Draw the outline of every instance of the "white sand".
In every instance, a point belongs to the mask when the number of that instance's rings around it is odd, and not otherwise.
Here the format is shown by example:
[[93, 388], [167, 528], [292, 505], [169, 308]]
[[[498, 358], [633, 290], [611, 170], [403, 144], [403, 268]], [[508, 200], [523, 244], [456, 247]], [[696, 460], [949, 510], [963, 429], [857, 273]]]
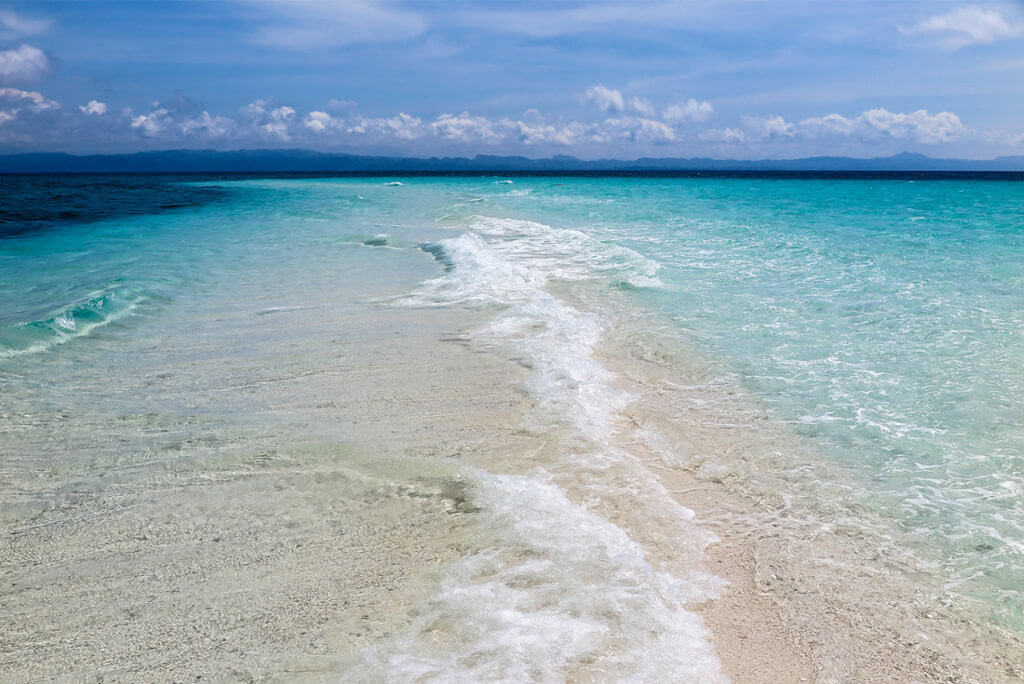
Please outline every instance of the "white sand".
[[[197, 316], [192, 327], [153, 325], [125, 367], [84, 370], [63, 388], [41, 391], [38, 401], [11, 408], [0, 469], [0, 607], [0, 671], [5, 681], [219, 681], [340, 679], [363, 648], [387, 642], [408, 629], [454, 562], [480, 549], [475, 510], [461, 473], [465, 465], [516, 475], [547, 467], [572, 500], [588, 491], [578, 473], [557, 464], [558, 434], [520, 430], [534, 406], [519, 386], [530, 370], [469, 342], [465, 332], [481, 324], [485, 314], [449, 309], [418, 310], [379, 306], [350, 296], [297, 308], [284, 294]], [[722, 539], [696, 568], [659, 520], [647, 518], [643, 491], [589, 500], [588, 505], [642, 543], [651, 562], [684, 574], [706, 569], [730, 582], [720, 599], [699, 605], [726, 673], [736, 682], [843, 681], [1000, 681], [1022, 676], [1021, 649], [1009, 636], [973, 621], [964, 607], [951, 604], [901, 556], [898, 542], [886, 547], [841, 525], [843, 503], [818, 508], [787, 480], [787, 467], [799, 462], [800, 439], [768, 421], [753, 399], [710, 383], [708, 361], [627, 336], [608, 345], [603, 361], [636, 400], [620, 414], [621, 429], [655, 424], [671, 446], [668, 455], [630, 437], [619, 445], [645, 464], [648, 472]], [[583, 667], [576, 680], [601, 679]]]

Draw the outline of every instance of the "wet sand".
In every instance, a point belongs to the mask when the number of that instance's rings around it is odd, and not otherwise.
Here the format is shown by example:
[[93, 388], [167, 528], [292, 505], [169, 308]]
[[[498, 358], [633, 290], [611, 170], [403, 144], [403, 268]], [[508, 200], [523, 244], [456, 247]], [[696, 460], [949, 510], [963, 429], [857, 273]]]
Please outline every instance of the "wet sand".
[[632, 425], [655, 424], [665, 440], [659, 444], [633, 444], [631, 448], [681, 504], [693, 510], [701, 525], [715, 532], [721, 540], [707, 549], [708, 568], [730, 584], [721, 597], [700, 608], [727, 674], [734, 682], [863, 681], [1020, 681], [1024, 676], [1024, 645], [1017, 636], [994, 625], [976, 603], [943, 589], [939, 577], [921, 569], [922, 558], [904, 546], [909, 540], [879, 520], [875, 534], [862, 528], [872, 515], [846, 496], [824, 497], [812, 488], [808, 470], [827, 481], [830, 469], [800, 436], [775, 420], [755, 398], [716, 375], [715, 364], [678, 339], [635, 340], [627, 334], [603, 353], [601, 361], [618, 373], [624, 392], [643, 387], [642, 398], [624, 411]]

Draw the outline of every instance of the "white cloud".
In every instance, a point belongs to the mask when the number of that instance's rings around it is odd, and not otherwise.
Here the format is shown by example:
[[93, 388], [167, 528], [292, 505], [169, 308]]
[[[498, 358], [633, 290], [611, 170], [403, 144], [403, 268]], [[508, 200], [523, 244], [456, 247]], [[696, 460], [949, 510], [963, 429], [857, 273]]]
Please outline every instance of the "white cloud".
[[199, 116], [182, 121], [180, 125], [181, 132], [186, 135], [193, 135], [208, 139], [215, 139], [227, 137], [235, 131], [236, 125], [233, 119], [221, 116], [213, 116], [204, 110]]
[[498, 140], [501, 136], [495, 129], [494, 124], [485, 117], [474, 116], [464, 111], [462, 114], [457, 116], [445, 113], [438, 117], [430, 126], [434, 134], [441, 137], [462, 142], [492, 142]]
[[354, 109], [357, 103], [353, 100], [330, 99], [327, 104], [327, 108], [337, 111], [350, 111]]
[[[886, 138], [906, 140], [924, 144], [950, 143], [971, 134], [954, 113], [942, 112], [931, 115], [926, 109], [908, 113], [891, 112], [883, 108], [876, 108], [851, 118], [835, 113], [817, 117], [809, 117], [797, 123], [788, 122], [780, 116], [743, 118], [745, 139], [749, 141], [755, 140], [834, 137], [856, 138], [865, 141]], [[723, 132], [713, 134], [723, 140], [729, 136]], [[704, 137], [710, 140], [715, 137]]]
[[[241, 112], [248, 121], [248, 126], [244, 129], [259, 138], [269, 138], [280, 141], [287, 141], [291, 139], [291, 125], [296, 115], [296, 110], [289, 106], [279, 106], [271, 109], [271, 99], [258, 99], [241, 108]], [[213, 122], [213, 130], [219, 130], [221, 126]]]
[[258, 10], [268, 11], [272, 15], [254, 39], [261, 44], [295, 50], [306, 50], [335, 45], [401, 41], [418, 36], [426, 30], [428, 24], [419, 13], [397, 7], [385, 0], [349, 0], [329, 2], [325, 0], [242, 0], [248, 5]]
[[911, 113], [894, 113], [882, 108], [867, 110], [855, 118], [847, 118], [837, 114], [809, 118], [800, 122], [799, 126], [802, 131], [813, 136], [825, 134], [855, 136], [863, 138], [882, 137], [910, 140], [924, 144], [934, 144], [953, 141], [966, 136], [969, 132], [956, 115], [950, 112], [940, 112], [933, 115], [922, 109]]
[[677, 139], [676, 131], [663, 122], [639, 117], [622, 117], [620, 118], [611, 118], [604, 121], [592, 139], [598, 142], [605, 142], [618, 139], [641, 144], [653, 143], [657, 144], [671, 142]]
[[393, 117], [382, 117], [378, 118], [358, 117], [350, 119], [335, 116], [323, 111], [310, 111], [302, 121], [303, 127], [319, 135], [336, 134], [346, 134], [372, 137], [386, 140], [412, 140], [421, 137], [424, 131], [421, 120], [406, 113], [400, 113]]
[[41, 93], [34, 91], [27, 91], [14, 88], [0, 88], [0, 99], [11, 101], [18, 105], [28, 106], [35, 111], [40, 111], [59, 108], [60, 104], [55, 101], [45, 98]]
[[456, 13], [455, 20], [480, 29], [524, 35], [536, 38], [549, 38], [610, 29], [616, 32], [636, 27], [693, 28], [696, 19], [713, 13], [715, 3], [680, 2], [673, 0], [655, 0], [648, 2], [606, 0], [602, 2], [582, 3], [576, 6], [565, 3], [477, 3], [472, 6], [483, 8]]
[[333, 128], [339, 128], [342, 123], [342, 119], [336, 119], [326, 112], [320, 111], [311, 111], [303, 122], [303, 126], [316, 133], [322, 133], [327, 130]]
[[169, 111], [165, 108], [158, 108], [145, 115], [138, 115], [131, 118], [131, 128], [136, 129], [140, 129], [146, 136], [153, 136], [158, 134], [164, 130], [170, 122]]
[[987, 44], [1003, 40], [1024, 36], [1024, 20], [1020, 16], [1008, 17], [995, 9], [989, 9], [976, 5], [970, 5], [927, 18], [912, 27], [902, 29], [903, 33], [912, 35], [926, 33], [938, 34], [943, 45], [951, 49], [958, 49], [965, 46], [977, 44]]
[[747, 130], [755, 136], [761, 138], [789, 138], [796, 135], [795, 127], [790, 123], [785, 121], [783, 117], [779, 116], [775, 116], [762, 118], [749, 116], [742, 119]]
[[281, 106], [270, 112], [270, 118], [276, 121], [283, 121], [288, 120], [295, 116], [296, 112], [294, 108], [286, 106]]
[[584, 102], [592, 103], [605, 112], [614, 113], [618, 113], [624, 111], [625, 107], [623, 97], [620, 91], [606, 87], [602, 84], [598, 84], [587, 89], [583, 97]]
[[645, 98], [636, 97], [632, 97], [629, 102], [630, 109], [646, 117], [655, 117], [656, 111], [651, 101]]
[[267, 111], [267, 107], [271, 104], [271, 99], [258, 99], [242, 107], [241, 110], [246, 116], [253, 118], [263, 118]]
[[719, 129], [709, 129], [700, 133], [698, 137], [702, 140], [730, 144], [743, 143], [747, 143], [747, 136], [742, 130], [735, 128], [728, 127]]
[[[530, 121], [504, 119], [499, 123], [513, 138], [526, 145], [550, 144], [567, 145], [572, 145], [587, 134], [589, 127], [578, 122], [574, 122], [564, 125], [557, 125], [547, 124], [539, 120], [539, 113], [536, 118], [532, 117]], [[528, 114], [533, 114], [537, 110], [532, 110]]]
[[274, 121], [258, 126], [257, 130], [267, 136], [278, 139], [282, 141], [286, 141], [290, 139], [288, 122], [283, 121]]
[[397, 116], [377, 121], [377, 125], [383, 130], [389, 132], [399, 139], [413, 139], [419, 136], [422, 123], [420, 119], [404, 113], [399, 113]]
[[107, 106], [105, 103], [95, 100], [91, 100], [85, 105], [79, 106], [79, 110], [86, 114], [99, 116], [104, 115], [107, 111]]
[[405, 140], [410, 140], [421, 137], [423, 131], [421, 120], [403, 112], [393, 117], [387, 118], [358, 118], [348, 124], [345, 130], [349, 133], [353, 133]]
[[9, 33], [15, 35], [35, 35], [45, 33], [49, 28], [53, 20], [45, 19], [30, 19], [19, 16], [13, 12], [8, 10], [0, 10], [0, 25], [6, 30], [2, 33]]
[[679, 123], [685, 121], [705, 121], [713, 115], [714, 110], [711, 104], [705, 101], [699, 101], [690, 97], [690, 99], [676, 103], [665, 108], [662, 115], [665, 120], [674, 123]]
[[51, 69], [51, 62], [45, 53], [40, 49], [23, 43], [20, 47], [9, 50], [0, 51], [0, 83], [7, 82], [28, 81], [37, 79], [47, 74]]

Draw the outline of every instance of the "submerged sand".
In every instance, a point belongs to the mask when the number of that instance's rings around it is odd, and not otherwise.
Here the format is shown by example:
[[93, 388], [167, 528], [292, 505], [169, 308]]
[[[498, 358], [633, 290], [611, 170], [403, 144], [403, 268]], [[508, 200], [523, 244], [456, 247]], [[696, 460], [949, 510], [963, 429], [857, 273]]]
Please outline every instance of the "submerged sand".
[[[619, 342], [603, 360], [621, 374], [623, 386], [639, 383], [651, 389], [647, 400], [633, 403], [625, 412], [633, 423], [655, 422], [674, 448], [666, 453], [662, 445], [636, 445], [638, 455], [680, 503], [694, 510], [702, 525], [716, 532], [721, 540], [707, 550], [709, 569], [730, 583], [721, 597], [700, 607], [726, 671], [734, 682], [797, 681], [968, 681], [972, 682], [1017, 681], [1024, 677], [1024, 641], [989, 621], [984, 608], [944, 589], [938, 574], [928, 574], [905, 545], [909, 541], [879, 520], [877, 532], [865, 527], [872, 516], [849, 498], [822, 499], [819, 492], [807, 492], [806, 464], [816, 457], [811, 446], [783, 425], [774, 422], [757, 400], [733, 386], [716, 383], [711, 364], [689, 349], [690, 360], [666, 363], [649, 346]], [[666, 356], [678, 354], [682, 344], [677, 340], [662, 350]], [[828, 478], [828, 468], [822, 463], [816, 476]]]
[[407, 623], [413, 606], [435, 588], [440, 573], [464, 552], [463, 484], [453, 461], [465, 449], [522, 451], [523, 437], [514, 433], [526, 399], [516, 388], [519, 368], [444, 340], [479, 321], [480, 315], [457, 310], [425, 312], [377, 305], [358, 294], [310, 307], [277, 306], [273, 296], [242, 302], [188, 324], [143, 327], [146, 343], [131, 349], [126, 368], [81, 369], [65, 386], [5, 411], [8, 424], [0, 467], [0, 613], [0, 672], [4, 681], [218, 681], [285, 680], [332, 671], [338, 661], [392, 635]]
[[[132, 365], [74, 381], [84, 391], [103, 395], [116, 387], [124, 409], [46, 394], [33, 404], [11, 407], [0, 476], [3, 511], [0, 556], [0, 671], [8, 681], [175, 681], [330, 680], [345, 678], [362, 651], [402, 636], [433, 596], [451, 565], [482, 547], [464, 466], [517, 475], [548, 467], [571, 499], [584, 497], [583, 475], [553, 461], [559, 435], [525, 428], [536, 402], [521, 388], [531, 369], [499, 350], [482, 348], [467, 334], [487, 320], [487, 311], [401, 308], [351, 296], [310, 308], [289, 307], [285, 298], [241, 302], [217, 315], [218, 334], [205, 334], [212, 322], [199, 318], [191, 329], [155, 328]], [[735, 682], [862, 681], [1001, 681], [1022, 677], [1024, 648], [1009, 635], [977, 621], [902, 556], [898, 539], [886, 547], [843, 524], [842, 502], [823, 509], [806, 496], [789, 470], [806, 444], [770, 420], [754, 399], [716, 380], [712, 363], [678, 349], [623, 333], [602, 348], [601, 361], [632, 400], [619, 414], [621, 447], [642, 463], [646, 473], [720, 538], [694, 568], [667, 531], [629, 500], [591, 500], [588, 504], [643, 544], [650, 562], [681, 572], [707, 571], [729, 582], [718, 599], [690, 606], [704, 617], [724, 673]], [[642, 425], [657, 425], [668, 449], [630, 437]], [[566, 677], [577, 682], [602, 679], [584, 667]], [[134, 397], [148, 397], [145, 412], [133, 412]]]

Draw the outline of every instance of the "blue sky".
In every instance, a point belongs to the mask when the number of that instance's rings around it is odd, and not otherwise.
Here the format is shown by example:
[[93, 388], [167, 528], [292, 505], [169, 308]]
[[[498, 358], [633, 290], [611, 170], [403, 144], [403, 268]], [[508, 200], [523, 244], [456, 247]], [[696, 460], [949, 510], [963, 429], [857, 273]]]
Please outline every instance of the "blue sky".
[[336, 0], [97, 1], [6, 3], [0, 2], [0, 151], [118, 152], [153, 149], [279, 147], [406, 155], [521, 154], [532, 157], [567, 154], [583, 157], [693, 156], [775, 158], [828, 154], [875, 156], [910, 150], [936, 156], [983, 157], [1024, 153], [1024, 3], [761, 0], [757, 2], [642, 0], [592, 2]]

